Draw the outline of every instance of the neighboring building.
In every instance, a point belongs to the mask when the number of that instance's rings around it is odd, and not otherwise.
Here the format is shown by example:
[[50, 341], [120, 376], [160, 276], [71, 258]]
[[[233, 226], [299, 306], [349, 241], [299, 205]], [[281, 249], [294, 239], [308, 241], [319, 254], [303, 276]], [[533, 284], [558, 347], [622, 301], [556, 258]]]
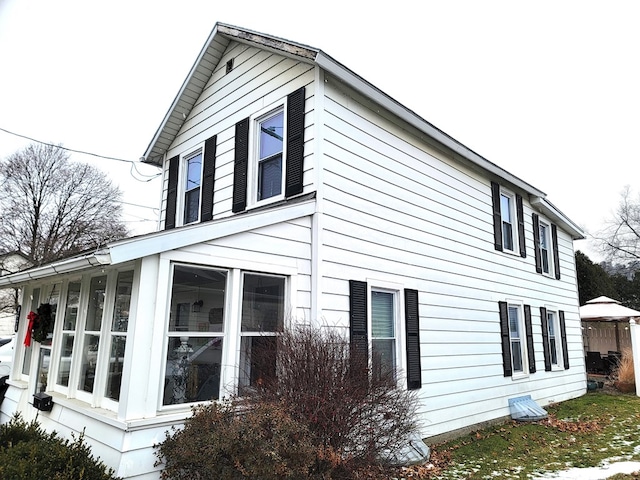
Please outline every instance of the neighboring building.
[[[4, 338], [11, 337], [14, 333], [16, 322], [16, 315], [17, 311], [16, 307], [19, 296], [19, 289], [15, 287], [6, 288], [0, 289], [0, 338]], [[9, 252], [11, 253], [0, 254], [0, 276], [6, 275], [20, 271], [32, 265], [25, 255], [19, 252]]]
[[583, 237], [582, 231], [547, 200], [544, 193], [463, 146], [318, 49], [218, 23], [145, 153], [146, 161], [160, 166], [164, 174], [161, 231], [112, 243], [98, 251], [0, 278], [1, 286], [25, 286], [19, 336], [23, 340], [27, 327], [26, 315], [44, 302], [53, 305], [55, 328], [47, 340], [18, 348], [9, 387], [1, 409], [3, 422], [17, 410], [29, 420], [38, 413], [32, 404], [35, 392], [45, 391], [53, 397], [53, 409], [38, 416], [44, 427], [66, 434], [83, 431], [94, 452], [125, 478], [157, 479], [153, 445], [163, 440], [165, 430], [184, 421], [194, 403], [220, 397], [260, 380], [251, 352], [266, 346], [284, 323], [312, 323], [338, 329], [401, 371], [401, 386], [417, 391], [424, 437], [430, 437], [509, 415], [508, 399], [528, 394], [542, 406], [582, 395], [587, 390], [572, 241]]

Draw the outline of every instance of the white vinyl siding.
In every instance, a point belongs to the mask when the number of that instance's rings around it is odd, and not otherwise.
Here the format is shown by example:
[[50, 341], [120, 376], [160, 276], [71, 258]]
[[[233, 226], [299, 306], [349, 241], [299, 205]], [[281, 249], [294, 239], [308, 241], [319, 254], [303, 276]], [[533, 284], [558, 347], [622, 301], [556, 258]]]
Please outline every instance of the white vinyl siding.
[[[505, 397], [518, 396], [521, 382], [504, 377], [496, 296], [522, 299], [535, 308], [550, 302], [566, 312], [571, 369], [553, 373], [558, 376], [550, 386], [544, 371], [529, 375], [526, 349], [522, 356], [528, 392], [544, 403], [544, 399], [571, 398], [584, 392], [578, 366], [583, 362], [579, 316], [576, 306], [572, 240], [566, 233], [558, 229], [559, 248], [562, 279], [557, 281], [535, 273], [531, 215], [533, 210], [527, 200], [523, 201], [527, 256], [494, 254], [492, 204], [489, 179], [455, 161], [430, 144], [417, 132], [388, 116], [328, 75], [325, 82], [322, 173], [323, 189], [321, 292], [319, 317], [328, 325], [348, 326], [349, 298], [348, 280], [356, 278], [381, 277], [420, 290], [423, 387], [420, 391], [421, 414], [430, 419], [429, 436], [509, 413]], [[538, 322], [533, 322], [533, 335], [537, 361], [542, 361], [541, 330]], [[519, 252], [514, 197], [513, 212], [514, 249]], [[522, 345], [526, 348], [526, 334], [522, 325]]]
[[[287, 95], [305, 85], [306, 95], [304, 186], [304, 192], [315, 190], [314, 161], [313, 125], [314, 70], [313, 66], [242, 44], [231, 42], [193, 109], [181, 128], [168, 153], [167, 158], [191, 152], [212, 135], [217, 135], [217, 142], [213, 220], [231, 215], [234, 159], [234, 131], [235, 123], [254, 114], [269, 105], [284, 104]], [[164, 162], [164, 182], [162, 200], [162, 219], [165, 215], [168, 180], [168, 162]], [[226, 73], [226, 61], [233, 58], [234, 68], [230, 73]]]

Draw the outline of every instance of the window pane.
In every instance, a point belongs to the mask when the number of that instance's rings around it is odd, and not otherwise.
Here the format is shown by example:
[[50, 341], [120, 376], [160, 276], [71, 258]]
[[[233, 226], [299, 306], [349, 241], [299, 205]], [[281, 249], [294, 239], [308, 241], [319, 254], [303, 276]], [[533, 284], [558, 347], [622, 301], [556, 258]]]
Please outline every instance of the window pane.
[[111, 330], [114, 332], [126, 332], [128, 327], [129, 313], [130, 304], [133, 279], [133, 271], [129, 271], [125, 272], [120, 272], [118, 275], [112, 324]]
[[104, 276], [91, 278], [90, 289], [90, 295], [87, 313], [85, 331], [100, 331], [104, 306], [106, 284], [107, 280], [107, 276]]
[[201, 180], [201, 172], [202, 156], [203, 155], [199, 154], [187, 160], [187, 170], [185, 191], [191, 190], [200, 186]]
[[275, 378], [276, 360], [276, 349], [277, 345], [275, 336], [242, 336], [241, 341], [240, 366], [239, 373], [239, 389], [241, 394], [244, 387], [261, 385], [264, 381]]
[[78, 389], [91, 393], [93, 392], [94, 383], [97, 358], [100, 336], [93, 334], [86, 334], [84, 337], [84, 345], [81, 363], [80, 378], [78, 384]]
[[169, 329], [170, 332], [182, 331], [201, 332], [223, 332], [224, 309], [227, 274], [217, 270], [176, 265], [174, 271]]
[[512, 223], [511, 214], [511, 198], [505, 195], [501, 195], [501, 217], [503, 222]]
[[199, 215], [199, 210], [200, 190], [201, 189], [197, 188], [186, 193], [185, 198], [185, 204], [184, 223], [187, 224], [192, 223], [198, 221]]
[[242, 332], [278, 332], [282, 330], [284, 317], [284, 298], [285, 278], [279, 277], [251, 274], [245, 274], [244, 279], [241, 328]]
[[[33, 346], [33, 339], [30, 346], [24, 346], [24, 359], [23, 363], [22, 374], [29, 375], [31, 359], [32, 352]], [[37, 312], [37, 308], [39, 304], [40, 290], [39, 288], [35, 288], [32, 292], [32, 298], [30, 311]]]
[[41, 348], [39, 354], [38, 368], [36, 389], [35, 393], [44, 392], [47, 390], [48, 376], [50, 362], [51, 348]]
[[258, 182], [258, 200], [269, 198], [280, 194], [282, 187], [282, 155], [279, 155], [259, 163]]
[[106, 397], [117, 401], [119, 400], [125, 351], [126, 341], [126, 337], [122, 335], [112, 336], [111, 343], [110, 354], [106, 389], [105, 393]]
[[163, 405], [177, 404], [218, 399], [219, 395], [220, 374], [222, 353], [223, 338], [219, 337], [208, 338], [183, 336], [168, 338], [167, 361]]
[[63, 330], [75, 330], [78, 314], [80, 291], [81, 286], [80, 282], [70, 282], [68, 286], [64, 325], [63, 326]]
[[518, 308], [510, 306], [508, 311], [509, 317], [509, 326], [511, 338], [520, 338], [519, 329], [518, 313]]
[[394, 332], [394, 293], [371, 291], [372, 301], [372, 338], [391, 338], [395, 337]]
[[69, 384], [69, 377], [71, 365], [71, 360], [75, 336], [73, 333], [65, 333], [62, 337], [62, 348], [60, 356], [57, 379], [56, 381], [58, 385], [67, 387]]
[[264, 159], [278, 153], [282, 152], [283, 148], [284, 112], [279, 112], [279, 113], [267, 119], [260, 123], [259, 152], [259, 158]]
[[378, 340], [374, 339], [372, 342], [372, 361], [373, 375], [379, 378], [391, 374], [395, 371], [395, 339], [388, 339]]
[[521, 341], [512, 341], [511, 344], [512, 349], [513, 371], [516, 372], [522, 372], [523, 370], [522, 352], [521, 347]]

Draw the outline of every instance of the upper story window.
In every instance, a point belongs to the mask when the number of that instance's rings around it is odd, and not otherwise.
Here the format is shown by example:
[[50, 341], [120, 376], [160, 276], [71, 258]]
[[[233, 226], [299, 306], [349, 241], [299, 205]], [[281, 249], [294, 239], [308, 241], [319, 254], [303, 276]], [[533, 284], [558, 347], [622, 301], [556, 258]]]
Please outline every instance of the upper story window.
[[503, 250], [514, 251], [515, 239], [514, 241], [515, 230], [513, 226], [514, 212], [513, 197], [501, 191], [500, 197], [502, 228]]
[[551, 276], [555, 276], [556, 279], [560, 279], [560, 264], [558, 244], [558, 234], [556, 225], [548, 222], [540, 218], [538, 214], [533, 213], [532, 218], [534, 241], [536, 272]]
[[200, 198], [202, 171], [202, 153], [200, 150], [184, 158], [184, 212], [183, 223], [186, 224], [197, 222], [199, 219], [200, 207]]
[[233, 213], [243, 211], [248, 207], [258, 206], [303, 193], [304, 165], [305, 97], [304, 87], [291, 93], [281, 100], [237, 122], [235, 126], [234, 153], [234, 168], [232, 202]]
[[495, 182], [491, 182], [492, 197], [494, 245], [495, 250], [518, 254], [522, 257], [526, 257], [526, 251], [524, 227], [523, 202], [522, 197], [518, 194], [511, 192]]
[[540, 254], [541, 260], [541, 264], [542, 272], [546, 274], [550, 274], [550, 240], [549, 241], [550, 233], [550, 228], [546, 223], [540, 222], [539, 229]]
[[280, 108], [277, 112], [270, 114], [265, 118], [257, 121], [257, 134], [258, 152], [256, 169], [257, 185], [256, 202], [281, 195], [283, 190], [284, 116], [284, 110]]

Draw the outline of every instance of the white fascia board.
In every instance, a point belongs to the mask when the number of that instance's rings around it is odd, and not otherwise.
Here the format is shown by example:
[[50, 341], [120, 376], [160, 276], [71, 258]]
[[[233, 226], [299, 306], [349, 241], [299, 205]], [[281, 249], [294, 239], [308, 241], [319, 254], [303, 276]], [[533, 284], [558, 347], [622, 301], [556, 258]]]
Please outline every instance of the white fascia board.
[[409, 109], [404, 106], [320, 50], [315, 60], [319, 66], [342, 81], [354, 88], [395, 115], [426, 134], [449, 149], [477, 165], [484, 170], [535, 196], [542, 197], [547, 196], [543, 192], [476, 153], [434, 126]]
[[96, 266], [102, 266], [111, 264], [111, 259], [108, 251], [103, 249], [94, 253], [59, 261], [39, 267], [32, 268], [24, 271], [9, 275], [0, 277], [0, 286], [6, 286], [24, 284], [32, 280], [38, 280], [57, 275], [60, 275]]
[[109, 246], [112, 264], [116, 264], [209, 241], [239, 233], [315, 214], [316, 205], [314, 199], [305, 202], [242, 214], [210, 222], [206, 222], [150, 234], [142, 237], [119, 241]]
[[584, 231], [574, 223], [550, 202], [543, 197], [531, 197], [530, 200], [531, 206], [539, 211], [557, 223], [572, 236], [573, 240], [577, 240], [584, 239], [585, 237]]

